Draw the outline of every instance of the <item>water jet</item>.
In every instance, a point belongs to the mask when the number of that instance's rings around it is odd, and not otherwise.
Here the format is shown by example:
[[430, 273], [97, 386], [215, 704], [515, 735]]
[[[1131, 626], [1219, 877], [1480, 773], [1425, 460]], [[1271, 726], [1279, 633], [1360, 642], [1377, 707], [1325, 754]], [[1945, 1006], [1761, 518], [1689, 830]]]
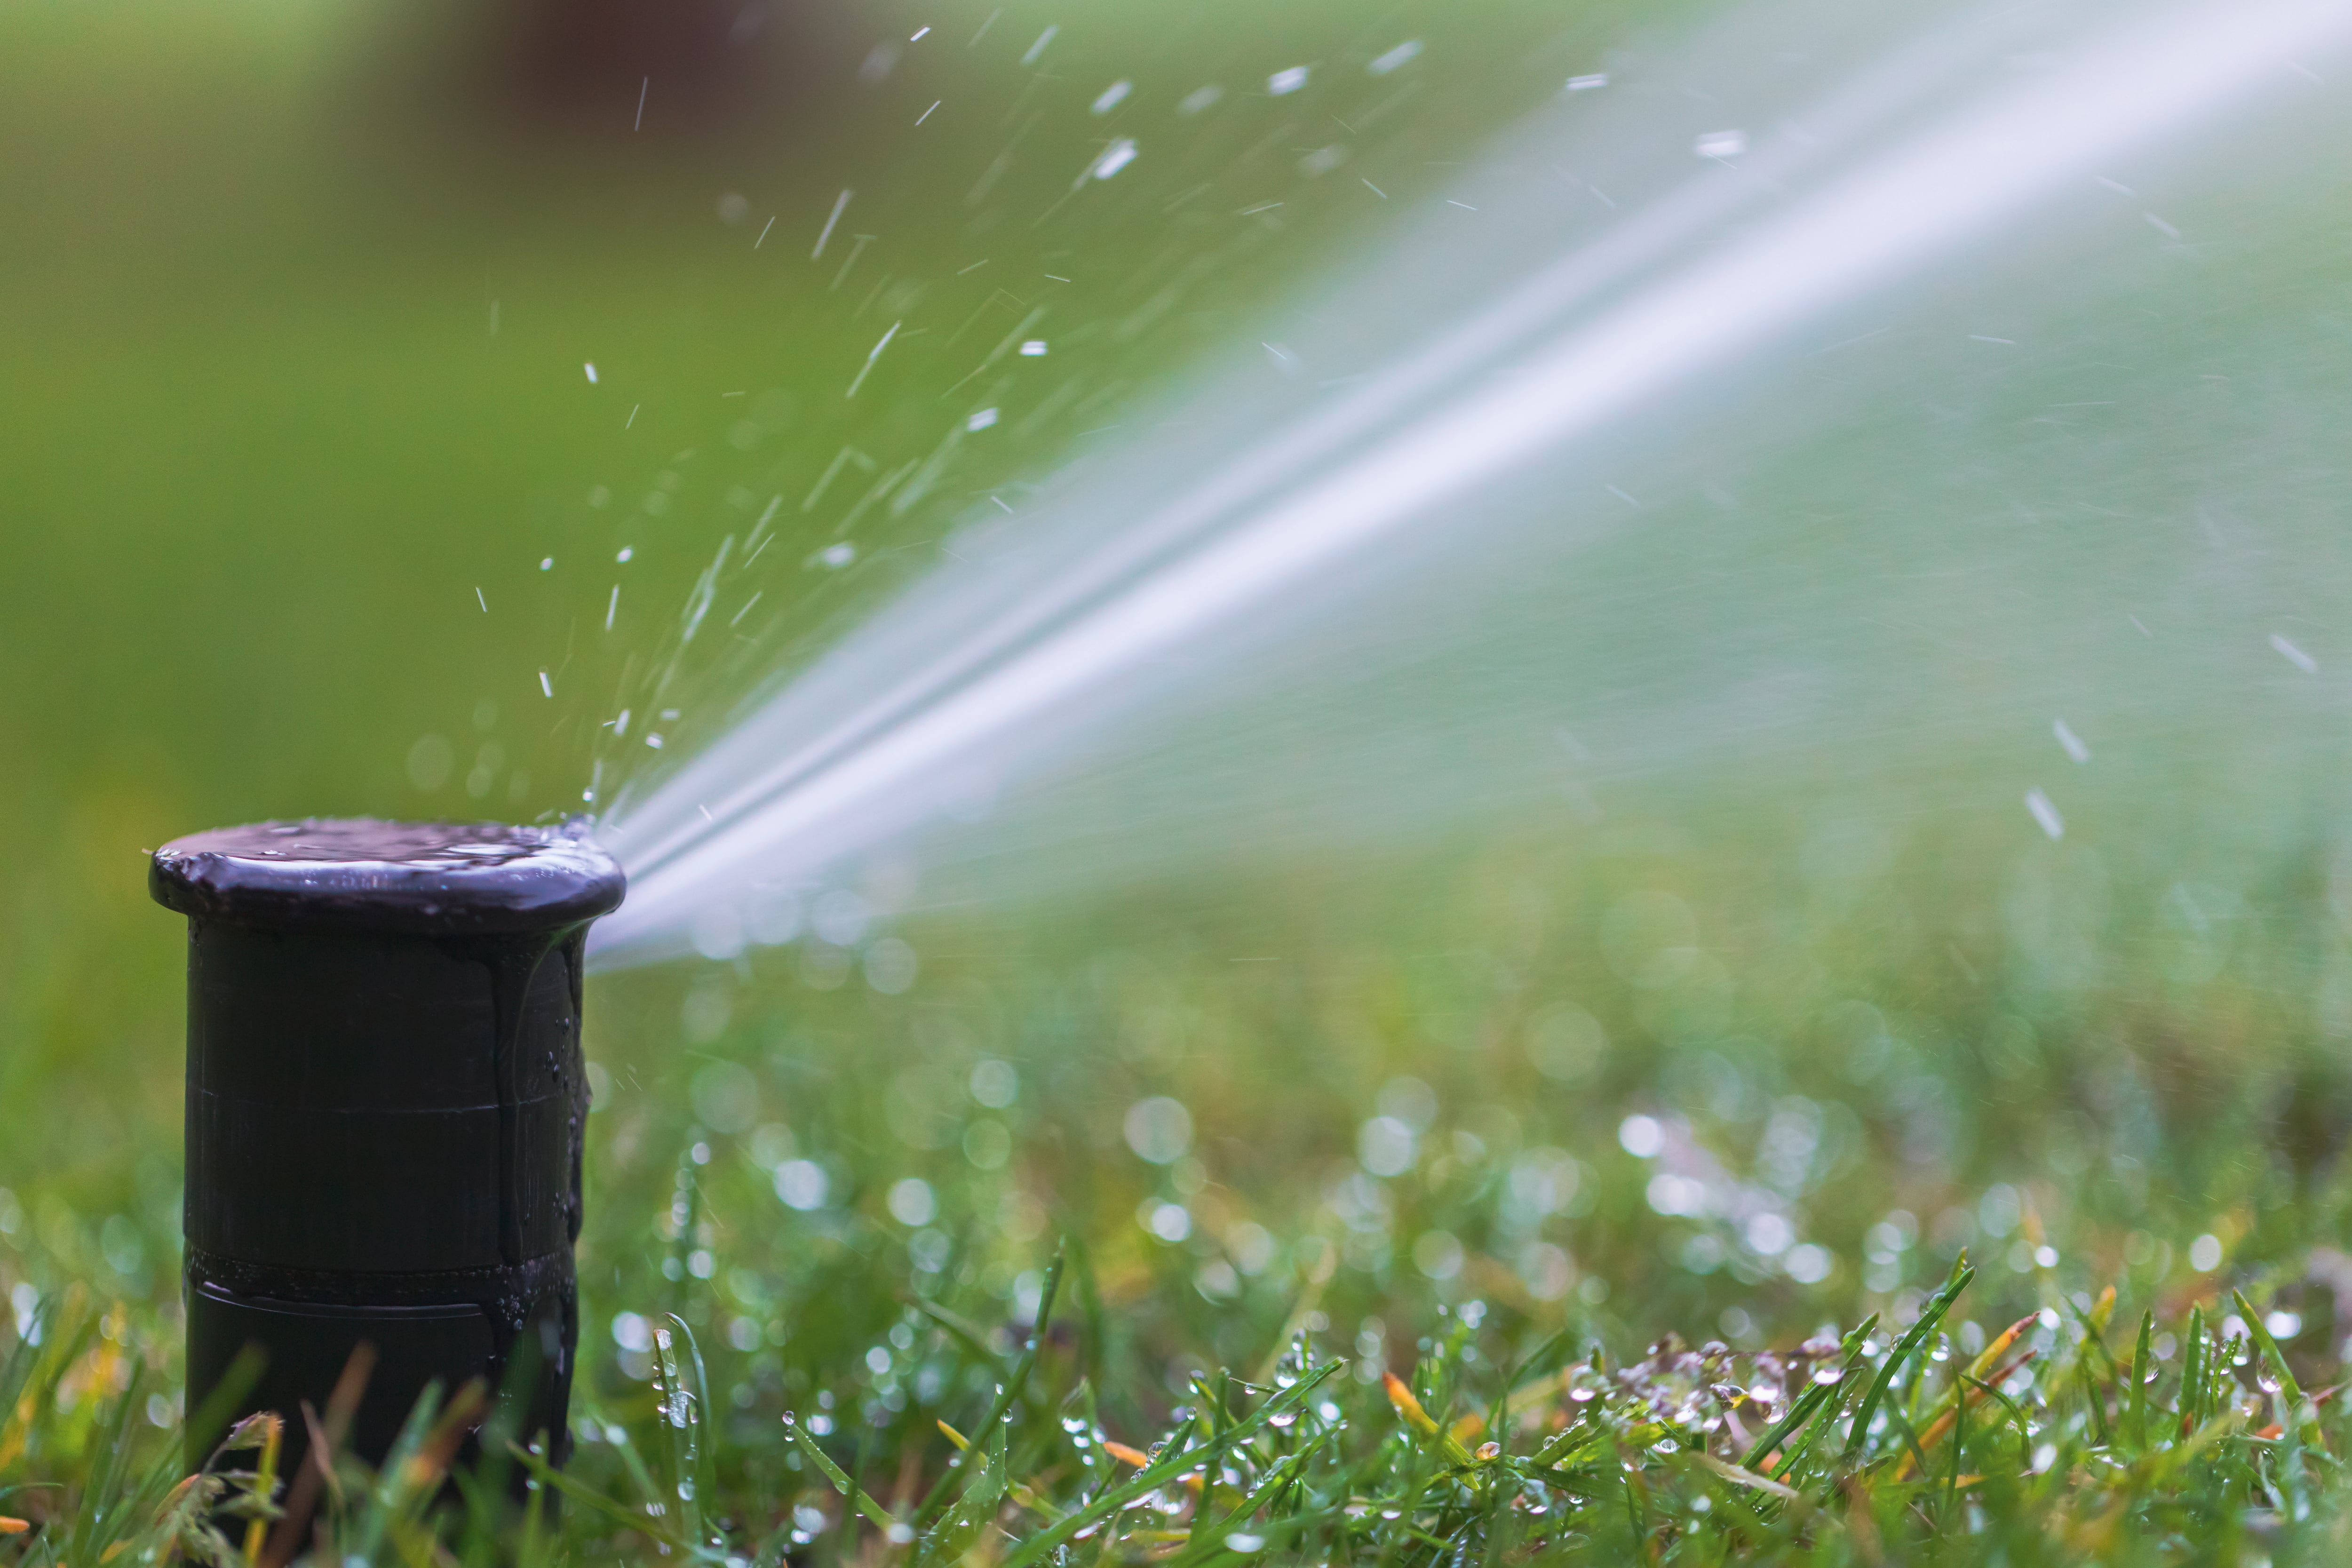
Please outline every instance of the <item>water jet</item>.
[[422, 1391], [436, 1380], [447, 1393], [478, 1377], [514, 1400], [513, 1430], [547, 1436], [551, 1458], [562, 1463], [578, 1317], [572, 1252], [582, 1220], [582, 1152], [588, 1098], [581, 1045], [583, 954], [588, 923], [621, 903], [624, 876], [580, 824], [544, 827], [337, 820], [263, 823], [184, 837], [153, 855], [151, 893], [189, 920], [184, 1287], [190, 1408], [197, 1407], [248, 1344], [267, 1359], [236, 1415], [275, 1410], [299, 1434], [305, 1404], [319, 1411], [358, 1344], [373, 1346], [375, 1364], [350, 1433], [355, 1453], [380, 1462]]
[[[1855, 314], [2041, 230], [2080, 223], [2086, 191], [2124, 194], [2102, 171], [2153, 158], [2352, 36], [2352, 6], [2340, 0], [2277, 0], [2256, 6], [2084, 7], [2101, 25], [2053, 33], [2065, 46], [2015, 69], [2008, 23], [1956, 32], [1866, 69], [1730, 168], [1709, 167], [1649, 206], [1595, 231], [1529, 219], [1530, 270], [1454, 301], [1417, 282], [1488, 242], [1434, 241], [1288, 321], [1279, 340], [1310, 363], [1371, 368], [1327, 382], [1325, 400], [1297, 405], [1262, 393], [1271, 337], [1138, 426], [1153, 434], [1070, 468], [1066, 491], [1040, 490], [1034, 520], [976, 514], [944, 559], [811, 664], [757, 697], [706, 747], [599, 798], [604, 832], [637, 889], [628, 910], [595, 931], [593, 958], [616, 964], [725, 951], [772, 900], [1040, 780], [1114, 761], [1139, 776], [1135, 747], [1171, 714], [1276, 690], [1287, 731], [1306, 675], [1354, 682], [1363, 661], [1307, 646], [1348, 607], [1362, 626], [1377, 592], [1399, 625], [1427, 626], [1431, 580], [1453, 568], [1473, 531], [1520, 530], [1519, 546], [1491, 559], [1556, 563], [1638, 516], [1641, 503], [1607, 477], [1636, 441], [1713, 442], [1684, 434], [1733, 381], [1757, 393], [1808, 384], [1811, 356], [1876, 336]], [[1528, 201], [1529, 166], [1566, 174], [1593, 151], [1564, 119], [1541, 123], [1440, 220], [1456, 237], [1462, 210], [1558, 210], [1569, 191]], [[1533, 701], [1511, 724], [1537, 732], [1530, 795], [1553, 793], [1559, 705]], [[1352, 769], [1439, 799], [1457, 794], [1456, 770], [1430, 768], [1409, 740], [1396, 769]], [[1395, 301], [1412, 301], [1439, 323], [1418, 341], [1390, 344], [1378, 323], [1416, 319]], [[683, 648], [728, 562], [724, 547], [690, 601]], [[1417, 629], [1390, 645], [1391, 674], [1425, 652]], [[1564, 622], [1554, 597], [1530, 621], [1540, 641]], [[1510, 584], [1481, 567], [1480, 603], [1504, 599]], [[1230, 410], [1294, 410], [1252, 429]], [[1394, 712], [1394, 683], [1367, 697], [1373, 714]], [[1320, 814], [1355, 783], [1336, 766]], [[2013, 348], [2007, 336], [1954, 332], [1968, 342]], [[1125, 843], [1173, 840], [1119, 825]], [[1067, 825], [1047, 812], [1039, 837], [1052, 841]], [[1721, 714], [1692, 730], [1726, 733]]]

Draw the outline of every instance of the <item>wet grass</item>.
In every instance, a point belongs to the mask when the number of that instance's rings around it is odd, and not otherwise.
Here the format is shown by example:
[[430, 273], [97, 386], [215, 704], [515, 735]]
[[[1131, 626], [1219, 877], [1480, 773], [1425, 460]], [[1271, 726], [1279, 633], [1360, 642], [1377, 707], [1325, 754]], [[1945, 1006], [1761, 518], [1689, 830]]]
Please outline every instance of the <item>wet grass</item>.
[[[1047, 1266], [1031, 1322], [981, 1322], [911, 1292], [889, 1336], [745, 1442], [683, 1316], [649, 1329], [652, 1373], [642, 1395], [582, 1401], [583, 1460], [563, 1474], [492, 1415], [481, 1435], [496, 1457], [444, 1488], [452, 1454], [484, 1417], [478, 1390], [422, 1404], [381, 1473], [345, 1458], [310, 1476], [302, 1440], [257, 1417], [224, 1439], [213, 1475], [181, 1480], [176, 1440], [139, 1441], [148, 1394], [134, 1351], [147, 1325], [93, 1312], [83, 1291], [37, 1310], [0, 1376], [16, 1404], [7, 1437], [10, 1472], [61, 1478], [9, 1489], [15, 1562], [260, 1563], [551, 1563], [601, 1560], [1037, 1563], [1043, 1562], [2340, 1562], [2352, 1522], [2338, 1454], [2349, 1439], [2327, 1391], [2307, 1392], [2273, 1331], [2293, 1320], [2237, 1290], [2174, 1319], [2118, 1320], [2116, 1291], [2067, 1295], [1990, 1334], [1959, 1317], [1977, 1273], [1963, 1258], [1932, 1296], [1774, 1351], [1664, 1338], [1622, 1359], [1572, 1329], [1512, 1334], [1475, 1299], [1441, 1308], [1397, 1369], [1330, 1345], [1318, 1275], [1298, 1281], [1290, 1334], [1256, 1367], [1203, 1367], [1150, 1420], [1108, 1413], [1097, 1322], [1101, 1288], [1076, 1247]], [[915, 1405], [923, 1424], [893, 1423], [873, 1396], [884, 1363], [966, 1394]], [[504, 1484], [515, 1467], [530, 1479], [519, 1508]]]
[[[2332, 915], [2276, 901], [2218, 955], [2174, 928], [2155, 889], [2110, 876], [2096, 922], [2080, 913], [2085, 861], [2031, 844], [1970, 892], [1991, 843], [1912, 844], [1857, 889], [1759, 853], [1752, 816], [1730, 841], [1660, 848], [1659, 824], [1621, 826], [1622, 854], [1579, 866], [1533, 847], [1380, 869], [1416, 907], [1385, 906], [1342, 873], [1297, 868], [1291, 890], [1321, 912], [1267, 926], [1274, 892], [1189, 900], [1175, 887], [1064, 923], [1045, 914], [900, 922], [922, 974], [810, 942], [604, 983], [591, 1004], [596, 1087], [574, 1461], [559, 1476], [490, 1415], [485, 1449], [539, 1482], [518, 1510], [500, 1474], [462, 1478], [457, 1505], [435, 1508], [444, 1468], [483, 1409], [421, 1410], [394, 1464], [307, 1487], [300, 1528], [222, 1529], [213, 1481], [182, 1489], [171, 1238], [159, 1224], [78, 1214], [39, 1173], [0, 1204], [0, 1276], [16, 1307], [0, 1449], [7, 1560], [457, 1562], [1589, 1562], [2320, 1563], [2345, 1551], [2340, 1133], [2344, 1078], [2307, 986], [2275, 983], [2338, 946]], [[228, 1463], [299, 1480], [305, 1435], [248, 1432]], [[2067, 969], [2076, 936], [2140, 968]], [[2019, 889], [2038, 886], [2077, 913], [2054, 931]], [[1773, 937], [1770, 911], [1802, 907], [1810, 921]]]

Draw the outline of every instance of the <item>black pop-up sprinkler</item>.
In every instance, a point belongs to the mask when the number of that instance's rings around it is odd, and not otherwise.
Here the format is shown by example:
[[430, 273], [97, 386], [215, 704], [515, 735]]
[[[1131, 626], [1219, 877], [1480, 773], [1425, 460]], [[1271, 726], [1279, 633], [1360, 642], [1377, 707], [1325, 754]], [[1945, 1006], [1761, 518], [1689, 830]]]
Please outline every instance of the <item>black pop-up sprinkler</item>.
[[250, 1344], [267, 1359], [235, 1415], [278, 1411], [299, 1453], [305, 1401], [320, 1412], [359, 1343], [373, 1347], [373, 1366], [349, 1436], [355, 1453], [379, 1463], [428, 1382], [450, 1393], [477, 1377], [523, 1403], [510, 1429], [525, 1438], [545, 1431], [558, 1464], [570, 1451], [565, 1420], [578, 1329], [572, 1250], [582, 1219], [581, 1160], [588, 1099], [580, 1035], [584, 931], [624, 897], [620, 868], [579, 828], [402, 824], [357, 819], [263, 824], [185, 837], [155, 853], [150, 888], [158, 901], [189, 917], [185, 1239], [188, 1389], [193, 1411]]

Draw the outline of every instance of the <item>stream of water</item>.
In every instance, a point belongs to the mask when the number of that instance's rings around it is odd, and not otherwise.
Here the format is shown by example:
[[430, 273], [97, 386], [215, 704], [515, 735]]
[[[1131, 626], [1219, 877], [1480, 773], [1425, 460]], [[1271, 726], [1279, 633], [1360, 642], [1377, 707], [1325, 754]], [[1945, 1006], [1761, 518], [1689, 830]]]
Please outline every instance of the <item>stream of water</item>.
[[[607, 965], [789, 939], [811, 890], [888, 856], [914, 861], [938, 898], [1122, 873], [1285, 835], [1385, 834], [1680, 766], [1836, 744], [1866, 753], [2038, 746], [1996, 789], [2025, 834], [2058, 838], [2078, 804], [2047, 778], [2136, 733], [2149, 768], [2188, 720], [2275, 718], [2266, 734], [2339, 709], [2326, 587], [2339, 580], [2320, 430], [2352, 383], [2309, 333], [2331, 288], [2312, 263], [2346, 174], [2330, 89], [2352, 39], [2346, 0], [2243, 0], [2230, 5], [1955, 9], [1902, 36], [1852, 6], [1741, 7], [1643, 78], [1582, 78], [1381, 244], [1050, 478], [1021, 516], [982, 505], [946, 543], [946, 561], [782, 682], [756, 691], [714, 742], [631, 780], [605, 806], [601, 832], [630, 871], [631, 900], [593, 939]], [[1696, 101], [1670, 84], [1754, 58], [1748, 101]]]

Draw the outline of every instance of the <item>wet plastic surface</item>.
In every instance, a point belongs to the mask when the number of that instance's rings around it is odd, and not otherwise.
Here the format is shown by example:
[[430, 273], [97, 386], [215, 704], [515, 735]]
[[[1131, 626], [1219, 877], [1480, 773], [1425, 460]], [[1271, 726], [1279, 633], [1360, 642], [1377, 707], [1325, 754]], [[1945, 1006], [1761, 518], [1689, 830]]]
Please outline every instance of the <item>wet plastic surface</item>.
[[303, 1402], [320, 1409], [356, 1343], [373, 1343], [380, 1357], [352, 1434], [359, 1453], [378, 1459], [425, 1384], [513, 1386], [523, 1433], [547, 1432], [561, 1460], [577, 1316], [571, 1248], [581, 1226], [581, 1156], [588, 1098], [580, 1040], [583, 944], [588, 921], [619, 901], [620, 870], [578, 830], [361, 821], [258, 825], [184, 837], [156, 855], [151, 885], [159, 901], [190, 915], [186, 1213], [190, 1394], [197, 1403], [249, 1342], [269, 1358], [243, 1410], [273, 1409], [299, 1425]]
[[547, 827], [482, 824], [416, 824], [357, 818], [263, 823], [191, 835], [168, 844], [154, 856], [150, 881], [156, 900], [190, 916], [261, 926], [446, 935], [542, 931], [604, 914], [619, 905], [626, 884], [617, 865], [576, 823]]

